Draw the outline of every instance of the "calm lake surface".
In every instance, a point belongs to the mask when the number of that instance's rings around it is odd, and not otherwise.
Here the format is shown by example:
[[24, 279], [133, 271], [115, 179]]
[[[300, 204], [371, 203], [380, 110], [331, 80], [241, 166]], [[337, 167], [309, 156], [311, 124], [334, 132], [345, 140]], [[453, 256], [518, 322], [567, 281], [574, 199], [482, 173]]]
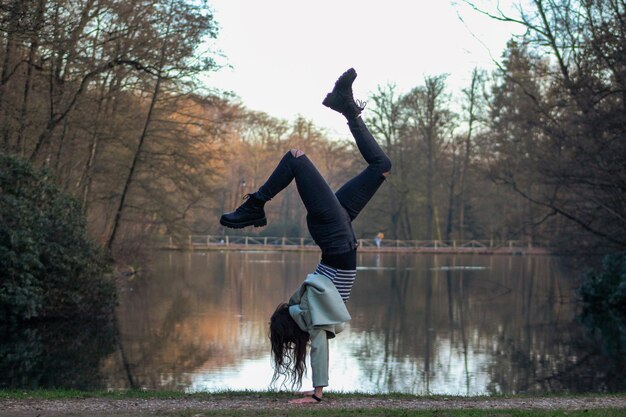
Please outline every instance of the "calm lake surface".
[[[330, 341], [330, 390], [343, 391], [391, 392], [464, 395], [531, 392], [585, 392], [626, 390], [626, 367], [623, 355], [607, 354], [612, 346], [619, 346], [623, 334], [601, 320], [595, 335], [580, 321], [575, 289], [577, 275], [560, 268], [557, 258], [546, 256], [377, 254], [360, 253], [357, 279], [348, 307], [353, 318], [346, 330]], [[79, 326], [77, 319], [67, 323], [43, 323], [36, 327], [0, 327], [0, 388], [163, 389], [193, 392], [231, 389], [266, 390], [272, 374], [266, 324], [279, 301], [286, 301], [318, 263], [317, 253], [272, 252], [158, 252], [145, 274], [127, 280], [120, 290], [116, 323], [99, 326]]]
[[[357, 280], [348, 307], [353, 318], [346, 331], [330, 341], [330, 389], [340, 391], [392, 392], [469, 395], [491, 393], [602, 390], [593, 361], [588, 360], [590, 347], [581, 342], [586, 331], [576, 319], [577, 311], [574, 279], [559, 268], [556, 258], [545, 256], [378, 254], [364, 253], [359, 255]], [[120, 295], [118, 347], [104, 361], [101, 371], [107, 386], [206, 391], [229, 389], [267, 389], [271, 375], [267, 326], [269, 317], [279, 302], [287, 300], [318, 262], [318, 254], [282, 252], [226, 252], [190, 253], [164, 252], [156, 259], [148, 276], [133, 279]], [[310, 387], [309, 379], [302, 386]]]

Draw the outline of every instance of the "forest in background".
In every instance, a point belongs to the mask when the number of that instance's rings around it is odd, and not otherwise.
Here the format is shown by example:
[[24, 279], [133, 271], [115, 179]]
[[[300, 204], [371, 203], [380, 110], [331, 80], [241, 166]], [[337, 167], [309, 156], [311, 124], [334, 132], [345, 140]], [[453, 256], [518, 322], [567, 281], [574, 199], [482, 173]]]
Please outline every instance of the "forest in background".
[[[199, 77], [219, 69], [206, 41], [219, 35], [209, 2], [185, 0], [1, 0], [0, 5], [0, 152], [21, 156], [51, 174], [61, 189], [75, 197], [86, 211], [89, 236], [119, 257], [157, 238], [169, 236], [182, 241], [189, 234], [223, 234], [218, 215], [236, 208], [244, 194], [255, 191], [287, 149], [300, 148], [308, 154], [334, 189], [365, 166], [351, 140], [335, 140], [304, 117], [289, 121], [247, 109], [238, 99], [203, 84]], [[372, 237], [381, 230], [390, 239], [520, 240], [564, 252], [606, 253], [626, 249], [626, 3], [616, 0], [535, 0], [513, 17], [495, 13], [492, 18], [514, 22], [527, 28], [525, 35], [511, 40], [492, 73], [477, 68], [463, 91], [449, 91], [445, 75], [437, 74], [418, 79], [411, 91], [398, 91], [394, 85], [382, 85], [369, 98], [364, 118], [394, 163], [392, 175], [354, 225], [358, 237]], [[306, 236], [305, 212], [292, 186], [268, 205], [269, 226], [252, 232], [276, 236]]]

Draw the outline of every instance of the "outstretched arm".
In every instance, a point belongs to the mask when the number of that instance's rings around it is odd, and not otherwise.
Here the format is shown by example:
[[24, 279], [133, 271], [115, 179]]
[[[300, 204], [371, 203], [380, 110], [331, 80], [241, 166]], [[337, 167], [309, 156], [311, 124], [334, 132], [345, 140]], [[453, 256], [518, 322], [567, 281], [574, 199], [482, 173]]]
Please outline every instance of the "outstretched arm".
[[325, 330], [314, 329], [310, 334], [310, 358], [312, 373], [312, 381], [314, 387], [324, 387], [328, 386], [329, 361], [328, 342], [327, 334]]
[[323, 388], [328, 386], [329, 360], [328, 341], [326, 330], [315, 329], [310, 332], [310, 356], [312, 379], [314, 390], [303, 392], [306, 397], [292, 400], [291, 403], [316, 403], [320, 402], [314, 398], [313, 395], [321, 399], [323, 395]]

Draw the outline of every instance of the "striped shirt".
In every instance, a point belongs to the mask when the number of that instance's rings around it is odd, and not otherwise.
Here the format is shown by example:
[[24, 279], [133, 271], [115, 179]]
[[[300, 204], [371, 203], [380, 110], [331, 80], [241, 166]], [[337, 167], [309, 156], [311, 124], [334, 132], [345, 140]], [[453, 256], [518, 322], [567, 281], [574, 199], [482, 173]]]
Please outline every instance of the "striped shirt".
[[320, 262], [315, 271], [316, 274], [324, 275], [332, 281], [341, 296], [343, 301], [347, 302], [350, 296], [351, 290], [356, 278], [356, 269], [353, 270], [339, 269], [328, 266]]

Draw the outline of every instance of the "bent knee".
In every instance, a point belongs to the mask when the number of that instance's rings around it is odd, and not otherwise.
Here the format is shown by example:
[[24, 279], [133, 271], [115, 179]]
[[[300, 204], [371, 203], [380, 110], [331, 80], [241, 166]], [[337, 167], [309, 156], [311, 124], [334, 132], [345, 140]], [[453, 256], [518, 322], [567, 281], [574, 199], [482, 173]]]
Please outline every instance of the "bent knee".
[[385, 156], [384, 158], [381, 158], [380, 163], [379, 161], [378, 166], [383, 175], [385, 176], [389, 175], [390, 172], [392, 167], [392, 163], [390, 159], [389, 158]]
[[299, 149], [291, 149], [290, 152], [291, 153], [293, 157], [297, 158], [302, 156], [303, 154], [304, 156], [304, 151], [303, 151]]

